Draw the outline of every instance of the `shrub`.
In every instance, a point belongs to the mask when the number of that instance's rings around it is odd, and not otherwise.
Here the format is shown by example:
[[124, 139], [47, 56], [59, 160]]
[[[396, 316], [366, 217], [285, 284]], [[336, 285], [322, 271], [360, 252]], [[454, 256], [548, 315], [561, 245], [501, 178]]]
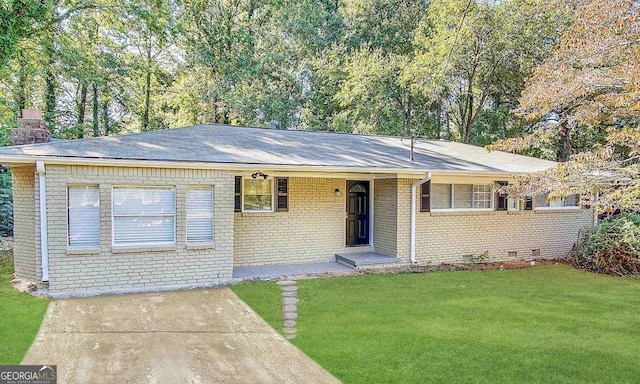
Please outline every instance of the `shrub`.
[[600, 273], [623, 276], [640, 274], [640, 214], [624, 214], [605, 221], [594, 229], [583, 236], [568, 258], [569, 263], [576, 267], [585, 269]]
[[0, 237], [9, 237], [13, 236], [13, 213], [12, 190], [11, 176], [9, 172], [0, 174]]

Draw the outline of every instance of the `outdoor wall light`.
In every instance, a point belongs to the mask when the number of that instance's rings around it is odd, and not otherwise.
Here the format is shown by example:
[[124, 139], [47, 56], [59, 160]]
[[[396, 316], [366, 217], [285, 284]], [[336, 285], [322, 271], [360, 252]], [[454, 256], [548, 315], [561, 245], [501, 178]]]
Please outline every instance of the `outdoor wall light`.
[[334, 192], [336, 197], [337, 197], [341, 196], [341, 192], [337, 187]]
[[260, 176], [262, 177], [266, 180], [268, 177], [268, 175], [263, 173], [259, 171], [259, 172], [254, 173], [252, 174], [252, 178], [255, 179]]

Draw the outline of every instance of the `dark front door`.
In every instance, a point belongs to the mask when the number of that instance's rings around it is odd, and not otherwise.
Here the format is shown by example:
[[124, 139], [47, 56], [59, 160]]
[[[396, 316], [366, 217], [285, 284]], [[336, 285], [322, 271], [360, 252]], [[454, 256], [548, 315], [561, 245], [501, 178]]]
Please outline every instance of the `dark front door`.
[[369, 245], [369, 181], [347, 181], [346, 185], [347, 193], [347, 199], [346, 206], [347, 210], [346, 229], [346, 246]]

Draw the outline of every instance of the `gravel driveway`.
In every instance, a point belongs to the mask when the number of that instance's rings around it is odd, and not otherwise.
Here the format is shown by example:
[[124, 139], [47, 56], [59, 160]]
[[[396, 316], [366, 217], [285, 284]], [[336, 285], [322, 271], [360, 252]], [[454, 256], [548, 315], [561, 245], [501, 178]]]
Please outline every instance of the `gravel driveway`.
[[228, 288], [58, 300], [51, 303], [37, 337], [22, 364], [57, 364], [59, 383], [333, 383], [337, 380], [272, 329]]

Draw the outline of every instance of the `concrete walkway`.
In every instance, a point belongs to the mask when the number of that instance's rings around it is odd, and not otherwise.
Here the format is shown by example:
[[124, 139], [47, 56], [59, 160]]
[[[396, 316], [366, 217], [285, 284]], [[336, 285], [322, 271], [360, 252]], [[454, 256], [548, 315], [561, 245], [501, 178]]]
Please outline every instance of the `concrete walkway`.
[[242, 279], [255, 278], [266, 278], [286, 276], [306, 275], [349, 272], [355, 270], [337, 262], [321, 262], [319, 263], [294, 264], [236, 267], [233, 270], [233, 277]]
[[59, 383], [325, 383], [336, 383], [337, 380], [272, 329], [228, 288], [60, 300], [51, 303], [37, 337], [22, 364], [57, 364]]

